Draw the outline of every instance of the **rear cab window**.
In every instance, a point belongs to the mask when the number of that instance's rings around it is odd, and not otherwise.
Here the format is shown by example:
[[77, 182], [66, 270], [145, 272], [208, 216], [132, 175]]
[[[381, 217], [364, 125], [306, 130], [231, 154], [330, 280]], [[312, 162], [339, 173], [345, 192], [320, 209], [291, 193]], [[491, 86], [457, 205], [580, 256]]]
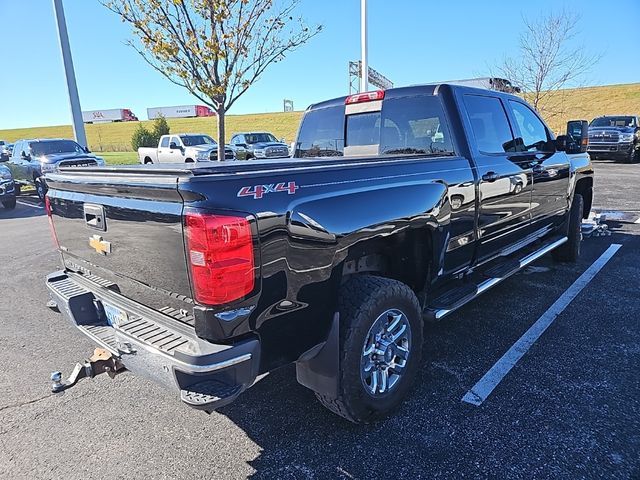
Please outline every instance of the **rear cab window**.
[[337, 105], [310, 110], [305, 116], [301, 126], [296, 147], [296, 157], [362, 156], [371, 155], [454, 155], [453, 143], [439, 97], [430, 95], [412, 95], [355, 103], [346, 105]]

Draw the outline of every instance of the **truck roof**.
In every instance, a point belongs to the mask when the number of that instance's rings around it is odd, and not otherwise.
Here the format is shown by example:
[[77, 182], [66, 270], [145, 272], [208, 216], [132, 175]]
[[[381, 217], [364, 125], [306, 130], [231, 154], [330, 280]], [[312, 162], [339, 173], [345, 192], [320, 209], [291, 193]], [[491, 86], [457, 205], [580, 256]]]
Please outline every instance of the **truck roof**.
[[[458, 90], [471, 93], [483, 93], [506, 98], [521, 99], [515, 95], [495, 90], [459, 85], [448, 83], [436, 83], [434, 84], [414, 85], [403, 87], [399, 87], [385, 90], [385, 99], [395, 98], [416, 95], [437, 95], [439, 90], [444, 87], [454, 91]], [[310, 105], [308, 109], [322, 108], [344, 104], [345, 99], [349, 96], [343, 96]]]

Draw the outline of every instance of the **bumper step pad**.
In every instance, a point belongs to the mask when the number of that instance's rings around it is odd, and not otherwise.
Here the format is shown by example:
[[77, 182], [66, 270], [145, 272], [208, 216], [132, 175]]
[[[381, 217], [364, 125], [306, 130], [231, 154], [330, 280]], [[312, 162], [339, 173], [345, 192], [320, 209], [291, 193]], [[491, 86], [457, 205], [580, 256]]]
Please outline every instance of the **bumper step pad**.
[[195, 408], [202, 409], [212, 409], [217, 408], [232, 401], [241, 393], [242, 389], [241, 385], [229, 385], [223, 382], [215, 380], [207, 380], [189, 386], [188, 389], [182, 389], [180, 395], [183, 402]]

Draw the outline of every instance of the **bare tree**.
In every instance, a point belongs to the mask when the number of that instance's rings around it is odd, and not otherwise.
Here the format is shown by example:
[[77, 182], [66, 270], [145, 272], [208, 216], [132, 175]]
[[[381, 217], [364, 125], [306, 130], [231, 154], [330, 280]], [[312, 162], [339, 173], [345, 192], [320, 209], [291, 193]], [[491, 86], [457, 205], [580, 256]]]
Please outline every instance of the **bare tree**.
[[576, 86], [599, 60], [601, 55], [588, 52], [583, 46], [576, 44], [576, 40], [580, 18], [578, 14], [563, 10], [557, 13], [549, 13], [534, 19], [523, 18], [524, 30], [520, 36], [519, 45], [520, 55], [515, 58], [507, 58], [496, 68], [501, 76], [508, 79], [515, 85], [521, 88], [528, 101], [534, 106], [536, 110], [548, 118], [562, 113], [563, 97], [560, 90]]
[[216, 112], [218, 127], [218, 160], [224, 160], [225, 128], [225, 113], [248, 88], [257, 81], [268, 66], [284, 59], [285, 55], [305, 43], [321, 31], [321, 26], [308, 27], [302, 18], [294, 17], [294, 12], [301, 0], [284, 0], [276, 5], [272, 0], [101, 0], [106, 7], [120, 16], [123, 22], [130, 24], [137, 39], [128, 42], [147, 63], [172, 82], [183, 87]]

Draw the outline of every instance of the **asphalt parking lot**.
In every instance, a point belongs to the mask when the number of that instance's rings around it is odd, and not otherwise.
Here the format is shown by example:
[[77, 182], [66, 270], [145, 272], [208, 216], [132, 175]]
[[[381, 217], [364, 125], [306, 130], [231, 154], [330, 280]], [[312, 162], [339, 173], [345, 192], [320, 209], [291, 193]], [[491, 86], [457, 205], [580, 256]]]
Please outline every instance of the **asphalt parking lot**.
[[[126, 372], [112, 380], [105, 376], [83, 381], [62, 395], [50, 394], [48, 376], [53, 369], [67, 372], [93, 351], [93, 345], [48, 308], [44, 276], [59, 267], [43, 209], [34, 198], [22, 198], [14, 212], [0, 210], [0, 263], [1, 286], [0, 319], [0, 476], [8, 478], [349, 478], [640, 478], [640, 222], [640, 196], [636, 188], [640, 165], [627, 165], [597, 161], [595, 211], [606, 211], [611, 235], [585, 239], [580, 263], [560, 266], [547, 257], [444, 320], [427, 326], [424, 367], [415, 390], [401, 409], [388, 420], [366, 427], [351, 425], [321, 408], [310, 391], [296, 383], [293, 367], [277, 371], [243, 394], [235, 403], [211, 415], [190, 409], [160, 387]], [[480, 406], [463, 402], [462, 398], [494, 364], [613, 243], [622, 247], [559, 315]]]

